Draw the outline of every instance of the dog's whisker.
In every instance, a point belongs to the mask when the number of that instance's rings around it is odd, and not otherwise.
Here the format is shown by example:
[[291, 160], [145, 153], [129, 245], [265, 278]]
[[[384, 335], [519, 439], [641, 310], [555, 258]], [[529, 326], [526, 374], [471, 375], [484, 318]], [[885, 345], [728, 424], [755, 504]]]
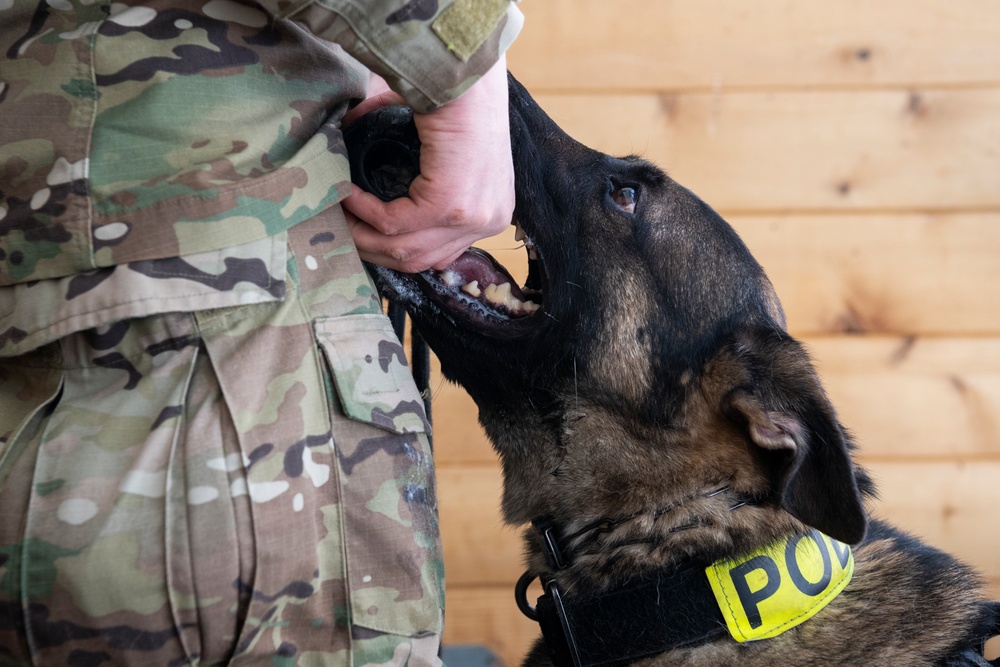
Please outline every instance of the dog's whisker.
[[437, 399], [440, 393], [445, 388], [446, 382], [444, 378], [440, 378], [436, 386], [432, 391], [432, 399]]

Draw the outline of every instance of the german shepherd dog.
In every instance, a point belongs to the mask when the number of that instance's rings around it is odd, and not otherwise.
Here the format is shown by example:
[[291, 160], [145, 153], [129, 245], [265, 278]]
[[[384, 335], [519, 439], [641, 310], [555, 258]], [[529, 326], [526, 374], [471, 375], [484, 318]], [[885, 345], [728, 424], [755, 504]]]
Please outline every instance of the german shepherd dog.
[[[768, 278], [730, 226], [706, 204], [642, 158], [615, 158], [585, 147], [565, 134], [511, 77], [510, 118], [516, 177], [516, 220], [529, 253], [529, 278], [522, 288], [487, 254], [473, 248], [446, 270], [407, 275], [375, 268], [380, 287], [405, 306], [438, 358], [444, 375], [467, 389], [479, 408], [479, 419], [500, 457], [504, 478], [502, 513], [509, 524], [534, 524], [526, 533], [528, 571], [519, 590], [523, 610], [540, 621], [544, 636], [525, 661], [531, 665], [657, 665], [769, 667], [803, 665], [984, 666], [983, 643], [997, 629], [998, 605], [985, 600], [978, 577], [959, 561], [868, 515], [876, 494], [870, 476], [852, 460], [853, 442], [839, 422], [803, 347], [786, 333], [782, 308]], [[523, 599], [525, 582], [538, 577], [546, 590], [534, 608]]]

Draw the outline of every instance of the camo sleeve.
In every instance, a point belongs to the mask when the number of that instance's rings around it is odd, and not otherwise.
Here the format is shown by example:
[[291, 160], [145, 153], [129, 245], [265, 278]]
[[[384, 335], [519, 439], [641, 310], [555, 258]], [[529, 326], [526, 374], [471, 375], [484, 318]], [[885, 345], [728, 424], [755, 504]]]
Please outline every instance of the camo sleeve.
[[289, 18], [302, 24], [319, 37], [337, 43], [371, 70], [379, 74], [418, 111], [428, 111], [458, 97], [492, 66], [511, 44], [521, 29], [523, 16], [512, 0], [339, 0], [260, 0], [260, 4], [278, 18]]

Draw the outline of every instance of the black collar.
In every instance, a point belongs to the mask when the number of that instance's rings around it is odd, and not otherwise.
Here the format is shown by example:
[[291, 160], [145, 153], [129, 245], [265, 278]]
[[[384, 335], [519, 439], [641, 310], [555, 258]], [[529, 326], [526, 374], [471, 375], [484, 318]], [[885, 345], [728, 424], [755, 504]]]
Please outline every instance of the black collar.
[[[718, 590], [719, 579], [706, 576], [706, 564], [690, 564], [640, 575], [621, 582], [598, 595], [569, 596], [564, 593], [549, 573], [540, 575], [546, 592], [533, 608], [526, 602], [527, 587], [537, 577], [529, 572], [518, 581], [515, 597], [523, 613], [540, 624], [546, 645], [556, 667], [623, 667], [637, 660], [678, 648], [696, 646], [733, 633], [732, 598], [725, 596], [730, 613], [724, 617]], [[825, 572], [834, 572], [834, 558], [840, 563], [839, 582], [825, 576], [825, 584], [806, 580], [797, 565], [786, 570], [788, 581], [799, 579], [800, 591], [810, 596], [820, 595], [818, 590], [805, 591], [819, 585], [831, 586], [819, 597], [835, 597], [849, 581], [854, 564], [848, 547], [814, 530], [809, 535], [820, 550]], [[947, 662], [955, 667], [1000, 667], [1000, 659], [987, 662], [983, 656], [985, 641], [1000, 632], [1000, 602], [983, 603], [979, 622], [966, 639], [958, 644]], [[533, 521], [550, 569], [556, 571], [566, 568], [572, 556], [562, 546], [554, 524], [547, 519]], [[734, 561], [727, 559], [713, 563], [708, 571], [738, 563], [732, 572], [760, 559], [755, 553], [774, 554], [771, 546]], [[780, 539], [778, 543], [786, 558], [798, 562], [797, 547], [806, 534]], [[797, 613], [794, 625], [803, 622], [823, 608], [824, 602], [804, 611], [801, 607], [779, 607], [777, 611]], [[597, 522], [568, 537], [575, 538], [593, 531], [607, 531], [625, 519]], [[762, 638], [776, 635], [765, 628]]]
[[[541, 577], [545, 592], [533, 609], [526, 601], [527, 587], [536, 578], [529, 571], [518, 582], [515, 595], [520, 611], [540, 624], [544, 639], [556, 667], [620, 667], [642, 658], [680, 647], [697, 645], [727, 635], [726, 625], [705, 575], [705, 564], [701, 564], [633, 577], [596, 596], [567, 596], [550, 577]], [[549, 565], [555, 571], [568, 566], [568, 559], [560, 545], [555, 526], [547, 518], [533, 521]]]

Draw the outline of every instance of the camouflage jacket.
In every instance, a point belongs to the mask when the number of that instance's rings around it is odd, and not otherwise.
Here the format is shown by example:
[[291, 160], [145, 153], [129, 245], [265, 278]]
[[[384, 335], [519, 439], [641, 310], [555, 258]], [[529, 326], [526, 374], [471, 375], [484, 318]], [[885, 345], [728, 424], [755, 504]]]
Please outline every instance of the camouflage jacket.
[[281, 299], [288, 229], [339, 201], [349, 190], [349, 174], [338, 122], [350, 104], [365, 95], [368, 67], [380, 74], [418, 110], [428, 110], [458, 96], [495, 62], [519, 31], [523, 17], [510, 0], [260, 0], [259, 4], [229, 0], [0, 0], [0, 356], [16, 355], [77, 330], [114, 320], [176, 310], [193, 310]]

